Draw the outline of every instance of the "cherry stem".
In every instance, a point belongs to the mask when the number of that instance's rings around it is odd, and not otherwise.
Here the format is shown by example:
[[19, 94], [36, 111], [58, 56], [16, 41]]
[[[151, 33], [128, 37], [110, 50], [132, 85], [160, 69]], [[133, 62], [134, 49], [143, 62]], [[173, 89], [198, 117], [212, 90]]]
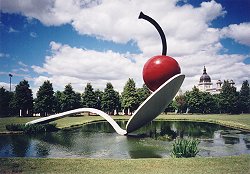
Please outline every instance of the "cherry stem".
[[167, 44], [165, 35], [162, 29], [158, 23], [153, 19], [150, 17], [146, 15], [142, 12], [140, 12], [140, 14], [138, 18], [141, 19], [147, 20], [149, 22], [153, 25], [154, 25], [158, 32], [159, 32], [162, 42], [162, 55], [165, 55], [166, 57], [167, 49]]

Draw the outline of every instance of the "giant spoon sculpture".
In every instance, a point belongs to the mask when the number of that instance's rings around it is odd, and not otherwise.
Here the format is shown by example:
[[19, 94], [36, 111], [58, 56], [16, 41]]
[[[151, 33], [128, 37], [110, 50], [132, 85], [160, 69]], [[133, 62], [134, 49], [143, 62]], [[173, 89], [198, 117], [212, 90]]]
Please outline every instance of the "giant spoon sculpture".
[[97, 109], [91, 108], [82, 108], [76, 109], [42, 118], [31, 121], [26, 123], [26, 125], [31, 124], [45, 123], [53, 121], [73, 114], [84, 112], [90, 112], [98, 114], [109, 122], [118, 134], [125, 135], [138, 129], [144, 125], [151, 121], [164, 111], [164, 110], [174, 97], [178, 91], [184, 80], [185, 76], [181, 74], [180, 68], [176, 60], [166, 55], [167, 51], [167, 45], [165, 36], [163, 31], [159, 25], [155, 20], [141, 12], [138, 19], [144, 19], [153, 24], [161, 36], [163, 49], [162, 50], [162, 55], [155, 56], [148, 60], [144, 66], [143, 71], [143, 78], [145, 83], [150, 90], [154, 92], [142, 103], [130, 118], [126, 126], [126, 130], [122, 129], [109, 115]]

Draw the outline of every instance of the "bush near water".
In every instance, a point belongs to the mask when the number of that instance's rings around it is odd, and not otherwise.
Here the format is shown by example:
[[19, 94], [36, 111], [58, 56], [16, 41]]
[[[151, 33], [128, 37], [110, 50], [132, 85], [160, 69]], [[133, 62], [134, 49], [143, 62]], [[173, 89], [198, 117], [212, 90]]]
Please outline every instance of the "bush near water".
[[56, 123], [52, 123], [54, 124], [32, 124], [28, 125], [22, 124], [10, 124], [6, 125], [6, 129], [10, 131], [22, 131], [27, 134], [33, 134], [37, 133], [50, 132], [58, 130], [58, 128], [56, 128]]

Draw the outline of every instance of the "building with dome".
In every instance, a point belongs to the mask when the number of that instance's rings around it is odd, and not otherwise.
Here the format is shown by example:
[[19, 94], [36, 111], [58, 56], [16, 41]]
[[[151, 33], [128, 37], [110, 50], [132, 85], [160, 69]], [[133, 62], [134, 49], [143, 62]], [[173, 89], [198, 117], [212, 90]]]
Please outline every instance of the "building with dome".
[[[219, 94], [221, 92], [222, 86], [223, 84], [221, 80], [218, 80], [216, 83], [216, 87], [213, 87], [213, 82], [212, 84], [210, 76], [207, 74], [206, 70], [206, 67], [204, 65], [203, 74], [201, 76], [197, 87], [198, 87], [199, 90], [203, 92], [208, 92], [212, 94]], [[233, 87], [234, 85], [235, 84], [233, 80], [230, 80], [229, 82]]]

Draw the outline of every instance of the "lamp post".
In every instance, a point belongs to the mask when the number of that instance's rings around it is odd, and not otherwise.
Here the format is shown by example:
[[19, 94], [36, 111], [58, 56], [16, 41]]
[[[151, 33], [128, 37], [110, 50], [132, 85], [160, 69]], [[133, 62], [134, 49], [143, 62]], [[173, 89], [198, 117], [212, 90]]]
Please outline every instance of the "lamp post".
[[9, 74], [10, 80], [10, 93], [11, 91], [11, 78], [14, 76], [11, 74]]

